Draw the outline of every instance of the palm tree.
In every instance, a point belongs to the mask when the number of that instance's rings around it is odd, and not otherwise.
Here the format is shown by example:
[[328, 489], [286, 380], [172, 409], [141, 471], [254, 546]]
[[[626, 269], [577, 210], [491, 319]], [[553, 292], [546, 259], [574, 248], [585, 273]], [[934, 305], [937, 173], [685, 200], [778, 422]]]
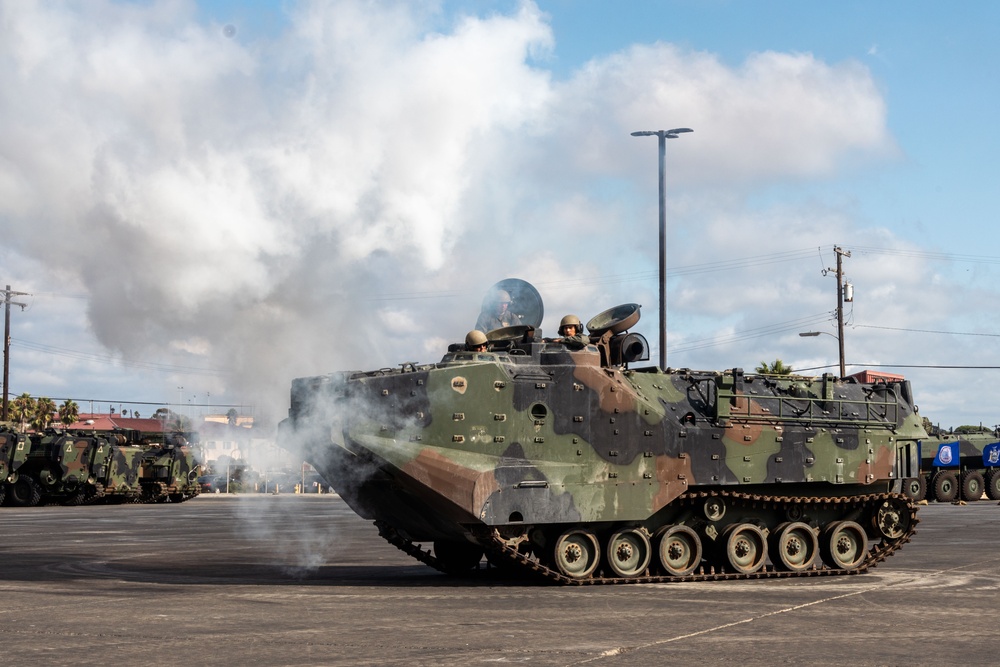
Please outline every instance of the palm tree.
[[69, 426], [77, 420], [79, 416], [79, 406], [71, 399], [66, 399], [58, 410], [59, 421], [67, 427]]
[[36, 402], [31, 424], [36, 431], [44, 431], [53, 421], [56, 410], [56, 406], [50, 398], [44, 397], [40, 397]]
[[760, 374], [781, 375], [788, 375], [792, 374], [792, 368], [785, 365], [783, 361], [777, 358], [772, 364], [768, 364], [766, 361], [762, 361], [760, 365], [755, 369], [755, 372]]
[[12, 401], [11, 406], [12, 407], [11, 414], [15, 421], [20, 422], [20, 430], [22, 433], [26, 431], [27, 422], [31, 419], [35, 411], [35, 401], [26, 391]]

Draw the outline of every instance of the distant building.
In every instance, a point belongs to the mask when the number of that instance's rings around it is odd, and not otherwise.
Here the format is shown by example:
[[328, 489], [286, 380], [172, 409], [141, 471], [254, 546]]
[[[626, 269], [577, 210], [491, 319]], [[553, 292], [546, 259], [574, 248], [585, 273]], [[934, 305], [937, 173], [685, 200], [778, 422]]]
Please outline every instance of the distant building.
[[[232, 425], [228, 415], [211, 414], [203, 417], [201, 422], [194, 422], [191, 427], [197, 435], [191, 434], [190, 445], [202, 465], [211, 466], [220, 461], [242, 462], [249, 467], [260, 471], [297, 469], [301, 461], [286, 450], [276, 446], [271, 438], [263, 438], [253, 430], [254, 420], [253, 416], [236, 416]], [[131, 429], [157, 440], [162, 439], [165, 433], [172, 433], [173, 429], [165, 428], [164, 422], [157, 418], [135, 418], [113, 413], [80, 413], [76, 422], [65, 428], [72, 430], [106, 432], [124, 429]]]
[[[80, 430], [111, 431], [119, 429], [133, 429], [146, 434], [161, 436], [164, 432], [164, 424], [160, 419], [127, 417], [117, 413], [80, 413], [76, 421], [65, 428], [69, 430]], [[52, 426], [61, 427], [60, 423]]]
[[853, 378], [862, 383], [869, 383], [881, 381], [892, 382], [906, 380], [903, 375], [888, 373], [879, 371], [863, 370], [845, 377], [849, 378]]

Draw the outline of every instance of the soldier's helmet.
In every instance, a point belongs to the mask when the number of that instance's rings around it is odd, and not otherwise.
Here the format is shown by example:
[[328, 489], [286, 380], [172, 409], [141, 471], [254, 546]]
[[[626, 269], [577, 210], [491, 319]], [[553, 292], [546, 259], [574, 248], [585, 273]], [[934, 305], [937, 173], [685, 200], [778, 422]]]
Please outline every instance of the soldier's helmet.
[[467, 348], [470, 349], [487, 344], [487, 338], [484, 332], [477, 330], [472, 330], [466, 335], [465, 342]]
[[512, 300], [510, 294], [506, 291], [501, 289], [497, 291], [495, 302], [496, 304], [511, 303]]
[[582, 332], [582, 324], [580, 319], [575, 315], [570, 314], [563, 317], [560, 323], [558, 331], [560, 335], [565, 335], [564, 329], [568, 326], [575, 326], [578, 334]]

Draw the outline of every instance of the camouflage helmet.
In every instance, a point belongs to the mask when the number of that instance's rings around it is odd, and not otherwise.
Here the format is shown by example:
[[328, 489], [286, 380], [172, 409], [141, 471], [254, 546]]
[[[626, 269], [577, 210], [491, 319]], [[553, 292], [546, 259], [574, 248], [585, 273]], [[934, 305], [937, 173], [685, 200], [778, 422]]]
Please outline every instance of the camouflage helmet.
[[465, 342], [467, 348], [472, 348], [487, 344], [487, 338], [484, 332], [477, 330], [472, 330], [466, 335]]
[[582, 324], [580, 319], [575, 315], [571, 314], [563, 317], [558, 330], [561, 335], [565, 327], [568, 326], [575, 326], [579, 334], [582, 330]]

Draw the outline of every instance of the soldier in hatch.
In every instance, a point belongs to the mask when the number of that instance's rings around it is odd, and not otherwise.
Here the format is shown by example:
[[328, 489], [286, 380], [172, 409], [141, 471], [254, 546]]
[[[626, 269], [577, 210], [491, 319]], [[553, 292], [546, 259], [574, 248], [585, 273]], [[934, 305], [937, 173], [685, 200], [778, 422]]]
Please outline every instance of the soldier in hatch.
[[477, 330], [472, 330], [466, 335], [465, 342], [466, 351], [485, 352], [487, 348], [487, 339], [484, 332]]
[[484, 308], [477, 321], [475, 328], [482, 332], [486, 332], [505, 327], [522, 325], [521, 317], [510, 311], [511, 297], [509, 293], [504, 290], [498, 290], [490, 308]]
[[575, 315], [570, 314], [562, 318], [558, 331], [561, 337], [555, 339], [551, 342], [562, 343], [573, 349], [580, 349], [590, 343], [590, 337], [583, 333], [583, 328], [580, 319]]

